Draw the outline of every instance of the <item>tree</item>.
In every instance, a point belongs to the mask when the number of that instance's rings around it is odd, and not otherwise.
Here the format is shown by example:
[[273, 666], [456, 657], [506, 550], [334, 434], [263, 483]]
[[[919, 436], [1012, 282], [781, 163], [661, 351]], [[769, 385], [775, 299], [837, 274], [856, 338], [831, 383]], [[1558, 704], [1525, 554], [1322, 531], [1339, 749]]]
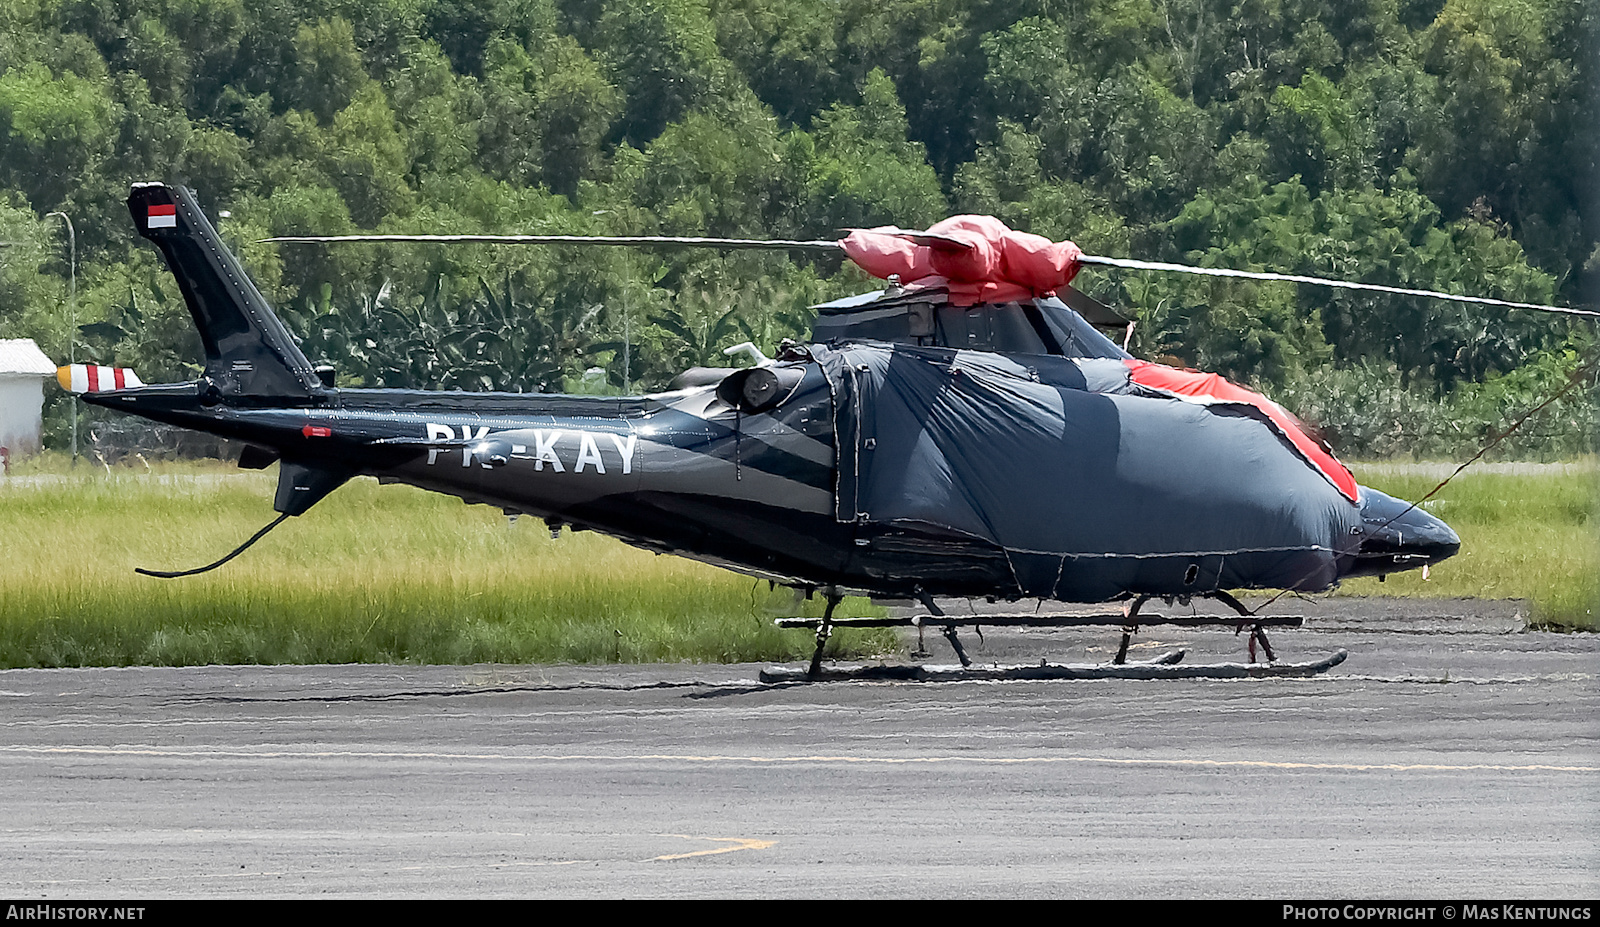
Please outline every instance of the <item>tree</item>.
[[594, 27], [594, 46], [609, 67], [611, 82], [621, 90], [626, 104], [616, 128], [619, 138], [637, 146], [655, 139], [668, 125], [684, 117], [690, 108], [711, 96], [733, 91], [727, 80], [727, 62], [720, 57], [715, 40], [715, 31], [703, 0], [607, 0]]
[[621, 100], [616, 90], [603, 77], [599, 68], [574, 39], [559, 35], [542, 36], [536, 54], [509, 40], [495, 40], [489, 47], [484, 85], [485, 100], [481, 153], [482, 162], [495, 177], [519, 183], [543, 183], [553, 191], [569, 196], [576, 194], [579, 181], [595, 174], [603, 161], [602, 145], [619, 115]]
[[109, 95], [106, 81], [87, 78], [71, 72], [53, 75], [43, 63], [35, 62], [0, 74], [0, 186], [23, 192], [31, 203], [45, 211], [56, 209], [111, 156], [121, 113]]
[[893, 84], [883, 71], [875, 69], [867, 75], [860, 106], [836, 105], [815, 118], [816, 155], [809, 182], [808, 226], [826, 231], [891, 224], [923, 228], [944, 217], [949, 209], [922, 145], [908, 140], [906, 118]]
[[294, 34], [293, 52], [296, 64], [291, 104], [310, 110], [324, 126], [331, 123], [336, 115], [350, 105], [371, 82], [355, 44], [352, 25], [347, 21], [337, 17], [331, 20], [320, 20], [314, 25], [300, 25]]

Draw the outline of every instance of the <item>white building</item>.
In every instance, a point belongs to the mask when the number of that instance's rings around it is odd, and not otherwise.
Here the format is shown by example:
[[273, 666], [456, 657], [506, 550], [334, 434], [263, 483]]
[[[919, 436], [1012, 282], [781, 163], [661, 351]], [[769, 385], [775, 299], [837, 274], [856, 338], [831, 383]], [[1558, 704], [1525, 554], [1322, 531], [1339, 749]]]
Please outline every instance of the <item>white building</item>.
[[41, 449], [42, 410], [44, 382], [55, 377], [57, 366], [37, 346], [32, 339], [0, 339], [0, 447], [5, 447], [8, 458], [13, 460], [36, 453]]

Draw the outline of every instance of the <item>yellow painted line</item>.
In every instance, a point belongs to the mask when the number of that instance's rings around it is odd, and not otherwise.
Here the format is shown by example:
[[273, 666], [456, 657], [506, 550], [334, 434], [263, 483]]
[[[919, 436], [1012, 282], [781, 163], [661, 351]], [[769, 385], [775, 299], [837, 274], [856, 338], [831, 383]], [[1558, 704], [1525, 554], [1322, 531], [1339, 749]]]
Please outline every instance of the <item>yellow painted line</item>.
[[822, 754], [779, 756], [669, 754], [529, 754], [386, 751], [183, 750], [149, 747], [100, 747], [78, 746], [38, 747], [12, 745], [0, 747], [0, 754], [115, 756], [138, 756], [183, 759], [369, 759], [548, 762], [639, 762], [658, 761], [713, 765], [724, 764], [789, 765], [828, 764], [867, 765], [1015, 765], [1094, 764], [1148, 767], [1184, 767], [1333, 770], [1354, 771], [1538, 771], [1600, 773], [1600, 766], [1540, 764], [1349, 763], [1088, 756], [990, 757], [958, 756], [883, 757]]
[[776, 841], [742, 838], [702, 837], [680, 834], [660, 834], [664, 837], [676, 837], [689, 840], [704, 840], [725, 843], [730, 845], [686, 853], [665, 855], [653, 857], [648, 861], [663, 861], [715, 855], [746, 850], [765, 849], [775, 845]]

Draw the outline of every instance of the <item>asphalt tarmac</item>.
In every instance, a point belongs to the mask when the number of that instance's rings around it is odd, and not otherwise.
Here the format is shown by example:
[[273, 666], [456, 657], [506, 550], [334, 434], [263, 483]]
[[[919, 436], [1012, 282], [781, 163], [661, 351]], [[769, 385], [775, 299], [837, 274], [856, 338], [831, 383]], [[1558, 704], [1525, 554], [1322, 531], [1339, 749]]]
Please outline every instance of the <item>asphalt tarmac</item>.
[[[1556, 898], [1600, 896], [1600, 637], [1525, 631], [1515, 603], [1345, 603], [1271, 636], [1282, 660], [1308, 660], [1347, 647], [1350, 659], [1317, 679], [1017, 682], [758, 684], [756, 665], [129, 668], [0, 671], [0, 895], [32, 899], [267, 896], [944, 898], [1091, 897], [1188, 898]], [[977, 661], [1106, 661], [1118, 643], [1115, 629], [964, 632]], [[1245, 640], [1226, 630], [1169, 629], [1138, 634], [1130, 658], [1182, 645], [1193, 662], [1241, 659]], [[934, 662], [950, 661], [943, 640], [928, 636]]]

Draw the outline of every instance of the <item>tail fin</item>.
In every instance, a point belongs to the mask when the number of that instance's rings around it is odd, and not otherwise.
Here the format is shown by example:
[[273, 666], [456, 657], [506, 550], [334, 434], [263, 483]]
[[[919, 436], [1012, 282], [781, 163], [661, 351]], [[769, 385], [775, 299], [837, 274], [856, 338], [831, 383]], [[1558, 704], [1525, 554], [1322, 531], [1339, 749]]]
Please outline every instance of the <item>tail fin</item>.
[[308, 398], [323, 391], [317, 374], [201, 210], [191, 189], [159, 183], [136, 183], [127, 202], [137, 230], [159, 248], [178, 283], [202, 339], [206, 355], [205, 376], [223, 397]]

